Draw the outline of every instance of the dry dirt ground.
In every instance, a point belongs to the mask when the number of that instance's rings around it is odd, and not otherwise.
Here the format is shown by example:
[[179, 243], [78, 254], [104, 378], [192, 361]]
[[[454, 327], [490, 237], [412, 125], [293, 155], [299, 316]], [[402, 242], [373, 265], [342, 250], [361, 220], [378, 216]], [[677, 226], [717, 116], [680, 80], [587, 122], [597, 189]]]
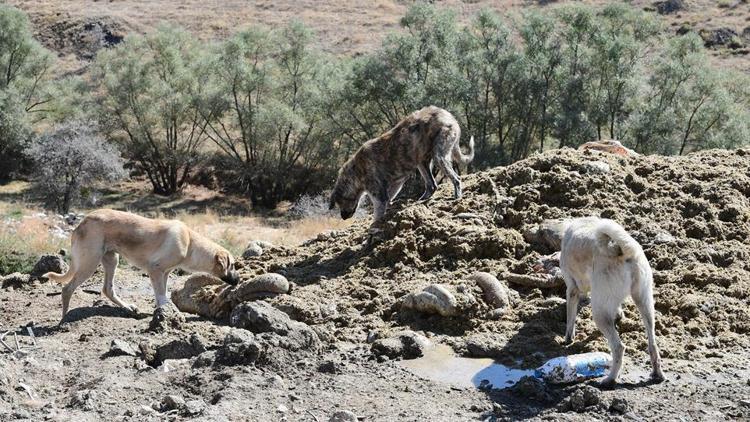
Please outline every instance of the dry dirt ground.
[[[89, 293], [77, 291], [67, 323], [59, 328], [59, 286], [39, 282], [16, 290], [0, 289], [0, 329], [16, 331], [23, 346], [31, 341], [22, 327], [33, 324], [38, 347], [19, 354], [0, 353], [0, 419], [65, 420], [326, 420], [339, 410], [349, 410], [364, 421], [399, 420], [742, 420], [750, 417], [750, 150], [708, 151], [681, 157], [621, 157], [595, 152], [586, 153], [565, 149], [539, 154], [510, 166], [464, 176], [464, 199], [453, 201], [446, 183], [427, 204], [405, 199], [397, 202], [374, 235], [365, 219], [345, 229], [325, 233], [298, 247], [271, 247], [260, 256], [244, 260], [243, 279], [266, 272], [283, 273], [293, 286], [290, 292], [265, 299], [269, 305], [291, 317], [294, 330], [285, 332], [247, 326], [257, 334], [247, 344], [265, 341], [244, 364], [232, 366], [219, 362], [231, 332], [253, 337], [233, 320], [187, 316], [187, 322], [158, 334], [149, 330], [152, 295], [145, 276], [126, 267], [118, 277], [121, 295], [142, 309], [136, 318]], [[565, 315], [564, 290], [559, 287], [528, 287], [510, 283], [508, 274], [530, 275], [538, 258], [554, 251], [536, 229], [545, 219], [597, 215], [619, 220], [643, 246], [655, 273], [656, 328], [667, 380], [659, 385], [647, 382], [649, 367], [642, 324], [630, 301], [619, 327], [627, 352], [621, 384], [609, 392], [583, 384], [556, 386], [528, 382], [506, 389], [456, 388], [409, 374], [396, 359], [375, 358], [373, 343], [410, 329], [467, 357], [491, 357], [514, 367], [533, 368], [552, 357], [608, 348], [591, 321], [590, 308], [582, 305], [574, 344], [562, 345]], [[432, 283], [441, 284], [457, 298], [457, 312], [447, 316], [418, 312], [404, 306], [405, 298]], [[511, 304], [501, 312], [494, 311], [468, 276], [478, 270], [494, 273], [509, 288]], [[170, 342], [183, 343], [184, 357], [159, 366], [149, 349], [171, 349]], [[111, 356], [111, 341], [121, 340], [132, 346], [131, 356]], [[301, 329], [315, 338], [315, 348], [293, 346]], [[170, 394], [178, 396], [190, 405], [160, 404]], [[99, 289], [99, 274], [84, 288]], [[185, 277], [176, 277], [172, 289], [179, 288]]]
[[[350, 56], [370, 51], [377, 47], [387, 34], [399, 28], [399, 21], [413, 1], [399, 0], [338, 0], [328, 1], [306, 0], [262, 0], [258, 1], [236, 0], [187, 0], [178, 2], [163, 0], [111, 0], [107, 1], [77, 0], [5, 0], [10, 4], [18, 7], [30, 14], [38, 40], [61, 56], [61, 66], [58, 71], [80, 71], [102, 46], [115, 44], [128, 34], [149, 32], [160, 24], [176, 24], [186, 28], [204, 39], [222, 39], [249, 25], [263, 25], [270, 28], [282, 26], [293, 20], [300, 20], [313, 29], [319, 38], [321, 48], [331, 53]], [[717, 64], [748, 72], [750, 67], [750, 4], [744, 0], [631, 0], [632, 6], [657, 13], [661, 3], [680, 3], [680, 8], [658, 16], [664, 23], [666, 33], [672, 35], [682, 28], [697, 32], [725, 28], [733, 30], [742, 46], [729, 49], [725, 45], [711, 50]], [[524, 0], [443, 0], [433, 2], [439, 6], [454, 10], [461, 22], [466, 24], [481, 8], [492, 8], [513, 18], [527, 8], [553, 7], [573, 1]], [[582, 3], [600, 5], [609, 2], [605, 0], [583, 0]]]

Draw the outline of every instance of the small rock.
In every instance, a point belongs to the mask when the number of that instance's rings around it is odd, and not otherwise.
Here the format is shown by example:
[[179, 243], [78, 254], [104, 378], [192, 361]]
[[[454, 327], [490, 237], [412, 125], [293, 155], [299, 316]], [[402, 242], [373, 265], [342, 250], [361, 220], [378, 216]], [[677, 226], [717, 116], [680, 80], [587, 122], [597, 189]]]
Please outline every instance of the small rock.
[[166, 395], [162, 400], [161, 404], [161, 408], [163, 411], [176, 410], [182, 409], [186, 404], [185, 400], [181, 397], [176, 395]]
[[609, 411], [615, 413], [624, 414], [629, 411], [629, 405], [626, 399], [619, 397], [615, 397], [612, 401], [609, 407]]
[[585, 385], [577, 389], [568, 397], [568, 401], [570, 409], [577, 412], [581, 412], [585, 410], [586, 407], [592, 406], [600, 403], [601, 399], [601, 391], [594, 387], [589, 385]]
[[323, 362], [318, 366], [318, 371], [322, 373], [327, 373], [332, 374], [341, 373], [341, 363], [336, 362], [332, 360], [327, 360]]
[[134, 347], [128, 342], [117, 339], [113, 339], [108, 354], [110, 356], [136, 356], [137, 352]]
[[601, 161], [589, 161], [583, 164], [583, 168], [587, 174], [605, 174], [610, 173], [611, 169], [608, 163]]
[[243, 259], [248, 259], [261, 256], [263, 253], [263, 249], [255, 241], [251, 241], [247, 246], [242, 255]]
[[653, 241], [654, 244], [670, 244], [675, 242], [675, 238], [670, 233], [664, 232], [659, 232], [654, 236]]
[[48, 272], [53, 272], [61, 274], [68, 272], [68, 265], [60, 255], [46, 254], [47, 255], [42, 255], [33, 268], [30, 274], [31, 280], [41, 279], [44, 274]]
[[357, 416], [353, 412], [345, 410], [335, 412], [329, 419], [329, 422], [357, 422]]
[[277, 407], [277, 411], [280, 413], [285, 413], [289, 410], [287, 406], [283, 404], [281, 404]]
[[425, 337], [415, 332], [407, 330], [396, 334], [388, 338], [376, 340], [372, 343], [371, 350], [377, 356], [386, 356], [391, 359], [397, 358], [412, 359], [423, 356], [425, 350], [430, 344], [429, 340]]
[[405, 296], [402, 302], [402, 307], [426, 313], [435, 313], [444, 316], [456, 316], [458, 312], [457, 302], [455, 296], [444, 286], [437, 284], [433, 284], [428, 286], [420, 292], [416, 293], [412, 293]]
[[475, 272], [470, 278], [476, 282], [479, 285], [483, 292], [485, 301], [491, 306], [495, 308], [506, 308], [509, 306], [510, 302], [507, 286], [502, 283], [494, 276], [485, 272]]
[[176, 306], [170, 302], [162, 306], [156, 308], [153, 314], [152, 320], [150, 321], [148, 330], [154, 332], [163, 332], [171, 329], [180, 330], [185, 322], [184, 316]]
[[29, 285], [33, 281], [29, 275], [16, 272], [5, 276], [1, 278], [2, 282], [0, 283], [3, 288], [13, 288], [17, 289]]
[[232, 329], [225, 337], [223, 345], [216, 351], [215, 359], [216, 363], [224, 365], [245, 365], [254, 363], [260, 357], [263, 350], [261, 344], [257, 342], [253, 334], [245, 330]]
[[686, 8], [685, 0], [664, 0], [662, 1], [657, 1], [654, 5], [658, 13], [663, 15], [670, 14], [683, 10]]
[[202, 368], [212, 366], [216, 359], [216, 351], [206, 351], [196, 357], [193, 363], [193, 368]]
[[202, 414], [205, 410], [207, 404], [202, 400], [198, 399], [196, 400], [192, 400], [186, 401], [183, 409], [182, 414], [186, 416], [194, 416]]
[[550, 399], [544, 382], [534, 377], [528, 376], [524, 376], [514, 385], [510, 389], [512, 392], [521, 397], [527, 398], [531, 398], [542, 401], [546, 401]]
[[[189, 338], [182, 338], [170, 341], [155, 348], [153, 354], [148, 350], [144, 350], [143, 346], [141, 347], [145, 360], [151, 365], [155, 367], [161, 365], [164, 361], [182, 359], [188, 359], [201, 354], [207, 351], [206, 342], [204, 338], [196, 333], [192, 333]], [[148, 357], [153, 356], [150, 360], [146, 358], [148, 352]]]

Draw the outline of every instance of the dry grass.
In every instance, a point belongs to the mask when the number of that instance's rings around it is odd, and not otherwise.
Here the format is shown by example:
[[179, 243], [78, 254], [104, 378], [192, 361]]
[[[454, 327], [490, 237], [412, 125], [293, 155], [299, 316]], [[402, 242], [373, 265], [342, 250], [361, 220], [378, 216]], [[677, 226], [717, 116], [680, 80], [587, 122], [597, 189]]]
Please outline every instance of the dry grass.
[[184, 222], [192, 229], [219, 243], [236, 255], [241, 255], [248, 243], [252, 240], [263, 240], [279, 246], [296, 246], [324, 231], [344, 228], [350, 225], [351, 221], [344, 221], [339, 218], [329, 217], [309, 217], [298, 219], [291, 219], [284, 217], [239, 216], [221, 216], [212, 211], [207, 211], [203, 213], [178, 213], [174, 218]]
[[17, 204], [0, 203], [0, 275], [8, 274], [14, 272], [29, 273], [41, 254], [55, 253], [68, 243], [67, 239], [54, 235], [50, 230], [50, 226], [46, 220], [33, 217], [30, 209]]
[[[17, 6], [29, 13], [39, 33], [43, 33], [55, 22], [89, 18], [110, 18], [119, 23], [125, 33], [144, 33], [163, 23], [181, 25], [205, 40], [221, 39], [247, 26], [260, 24], [269, 27], [279, 27], [293, 20], [300, 20], [316, 31], [322, 48], [326, 51], [347, 56], [369, 51], [378, 46], [387, 33], [398, 28], [398, 22], [412, 2], [396, 0], [328, 0], [256, 0], [185, 0], [178, 2], [162, 0], [119, 0], [101, 1], [79, 0], [60, 1], [54, 0], [8, 0], [9, 4]], [[688, 0], [688, 10], [660, 17], [669, 33], [673, 33], [683, 24], [695, 29], [728, 27], [740, 33], [750, 25], [750, 4], [745, 1]], [[606, 0], [559, 1], [525, 0], [444, 0], [436, 3], [440, 6], [453, 9], [461, 22], [466, 23], [480, 10], [487, 7], [512, 16], [527, 8], [549, 8], [568, 3], [605, 4]], [[717, 51], [714, 55], [721, 64], [750, 72], [750, 54], [729, 54], [725, 51]], [[635, 7], [653, 10], [654, 0], [631, 0], [631, 4]], [[85, 65], [69, 54], [63, 61], [74, 68]]]
[[[347, 227], [352, 222], [326, 215], [299, 218], [293, 217], [286, 204], [267, 216], [253, 213], [247, 200], [239, 196], [226, 195], [198, 186], [188, 186], [181, 194], [168, 197], [161, 197], [150, 193], [148, 184], [141, 181], [127, 181], [99, 195], [97, 206], [91, 205], [73, 211], [85, 213], [98, 208], [112, 208], [130, 211], [153, 218], [178, 219], [185, 223], [192, 229], [219, 243], [236, 255], [241, 255], [250, 240], [264, 240], [280, 246], [296, 246], [324, 231]], [[41, 218], [41, 198], [35, 198], [28, 182], [17, 181], [0, 186], [0, 275], [18, 271], [29, 272], [40, 254], [57, 252], [60, 248], [69, 248], [69, 239], [56, 236], [51, 229], [60, 222], [51, 214]]]

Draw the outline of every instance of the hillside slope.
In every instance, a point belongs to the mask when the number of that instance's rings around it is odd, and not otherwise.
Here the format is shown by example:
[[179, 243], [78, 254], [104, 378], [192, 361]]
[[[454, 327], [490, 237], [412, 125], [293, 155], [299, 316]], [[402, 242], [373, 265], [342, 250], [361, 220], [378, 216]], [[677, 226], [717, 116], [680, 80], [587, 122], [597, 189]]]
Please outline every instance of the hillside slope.
[[[293, 20], [300, 20], [316, 31], [323, 49], [334, 54], [353, 55], [369, 51], [378, 46], [387, 33], [398, 28], [400, 19], [412, 2], [403, 0], [303, 1], [257, 1], [231, 0], [216, 2], [189, 0], [179, 2], [138, 0], [122, 0], [104, 1], [76, 0], [61, 2], [50, 0], [7, 0], [7, 3], [19, 7], [30, 15], [38, 37], [45, 44], [63, 57], [64, 69], [68, 71], [80, 70], [91, 56], [91, 51], [133, 33], [146, 33], [162, 23], [182, 25], [205, 40], [223, 38], [248, 25], [264, 25], [268, 27], [277, 27]], [[664, 1], [632, 0], [633, 6], [657, 13], [664, 20], [667, 33], [690, 30], [702, 32], [707, 44], [713, 45], [713, 54], [718, 64], [750, 72], [750, 4], [742, 0], [668, 0]], [[483, 0], [445, 0], [434, 2], [440, 6], [455, 10], [460, 20], [466, 23], [481, 8], [491, 8], [505, 14], [514, 15], [528, 8], [553, 7], [573, 1]], [[604, 4], [604, 0], [585, 0], [577, 3]]]

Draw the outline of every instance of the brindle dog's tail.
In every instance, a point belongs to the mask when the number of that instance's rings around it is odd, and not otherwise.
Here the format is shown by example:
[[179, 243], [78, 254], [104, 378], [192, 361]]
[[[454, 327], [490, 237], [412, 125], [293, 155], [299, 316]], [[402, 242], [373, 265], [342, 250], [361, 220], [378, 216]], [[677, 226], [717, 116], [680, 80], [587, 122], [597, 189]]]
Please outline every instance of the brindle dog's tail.
[[468, 165], [474, 158], [474, 139], [472, 135], [469, 141], [469, 153], [465, 155], [461, 152], [459, 142], [456, 142], [452, 151], [452, 156], [453, 160], [463, 166]]

